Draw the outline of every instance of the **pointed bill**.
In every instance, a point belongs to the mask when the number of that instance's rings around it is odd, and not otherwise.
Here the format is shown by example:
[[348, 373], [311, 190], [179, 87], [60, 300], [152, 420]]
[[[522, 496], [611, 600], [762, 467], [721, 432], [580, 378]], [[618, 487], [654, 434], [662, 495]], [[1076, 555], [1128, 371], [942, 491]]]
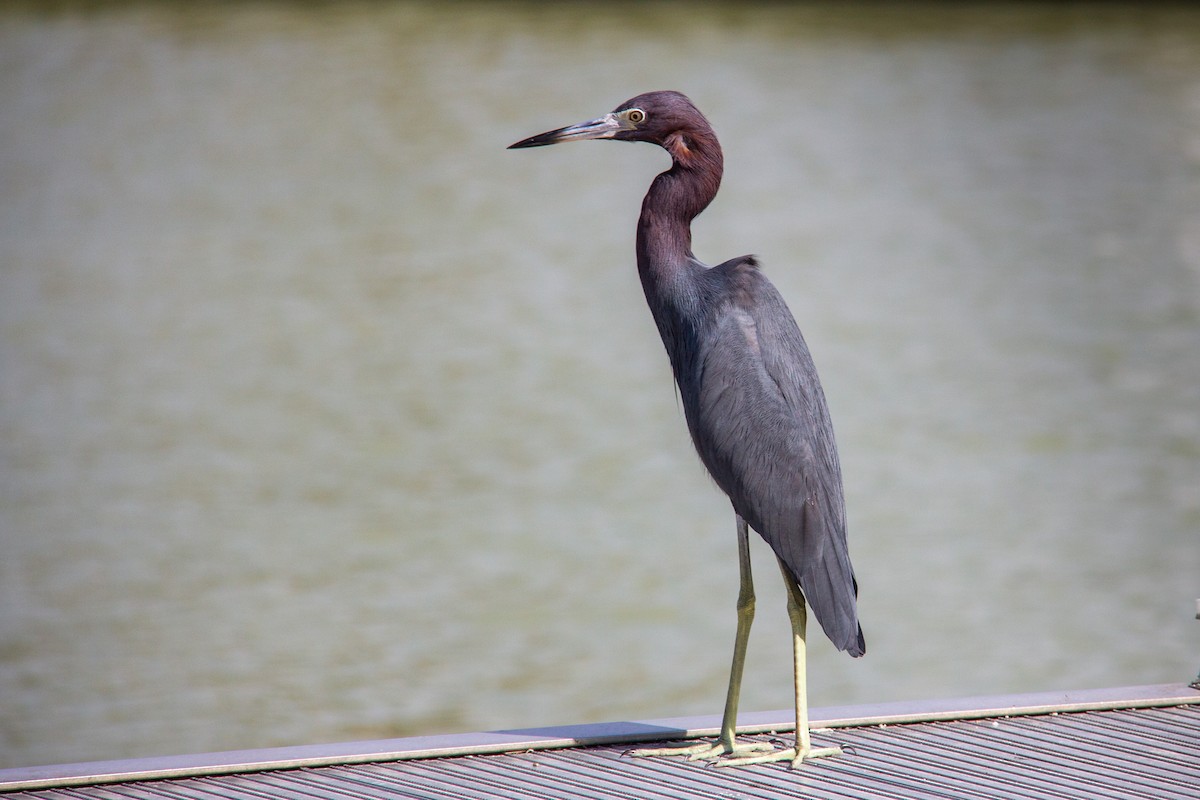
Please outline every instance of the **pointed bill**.
[[543, 146], [564, 142], [577, 140], [611, 138], [629, 126], [619, 117], [612, 112], [600, 118], [536, 135], [510, 145], [508, 149], [516, 149]]

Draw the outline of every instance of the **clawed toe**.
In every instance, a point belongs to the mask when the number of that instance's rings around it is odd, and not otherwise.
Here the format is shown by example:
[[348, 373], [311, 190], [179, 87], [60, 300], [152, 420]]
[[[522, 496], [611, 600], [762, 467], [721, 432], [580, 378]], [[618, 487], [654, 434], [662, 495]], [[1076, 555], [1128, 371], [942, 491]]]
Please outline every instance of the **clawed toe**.
[[701, 743], [693, 745], [677, 747], [659, 748], [641, 748], [626, 752], [629, 757], [687, 757], [691, 759], [695, 757], [703, 757], [706, 752], [715, 746], [705, 743]]
[[758, 743], [736, 744], [731, 747], [719, 742], [711, 744], [704, 742], [689, 746], [662, 748], [637, 749], [626, 753], [632, 757], [686, 757], [689, 761], [710, 760], [720, 764], [719, 758], [750, 758], [772, 748], [769, 743]]
[[718, 767], [741, 766], [789, 761], [795, 768], [808, 759], [837, 755], [842, 752], [839, 747], [813, 748], [799, 756], [795, 747], [775, 751], [771, 744], [763, 742], [736, 744], [730, 747], [719, 741], [713, 744], [705, 743], [679, 747], [638, 749], [626, 753], [632, 757], [684, 757], [691, 761], [708, 760]]
[[715, 762], [714, 766], [724, 767], [729, 766], [741, 766], [790, 761], [793, 768], [799, 767], [803, 762], [815, 758], [839, 755], [842, 751], [840, 747], [816, 748], [798, 756], [796, 748], [793, 747], [764, 754], [725, 759]]

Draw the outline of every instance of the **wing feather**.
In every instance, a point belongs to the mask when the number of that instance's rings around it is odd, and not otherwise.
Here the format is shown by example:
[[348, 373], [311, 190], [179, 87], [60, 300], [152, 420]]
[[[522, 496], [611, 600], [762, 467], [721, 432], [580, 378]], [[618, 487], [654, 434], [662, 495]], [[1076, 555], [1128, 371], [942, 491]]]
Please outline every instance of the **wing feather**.
[[723, 301], [702, 332], [697, 362], [697, 395], [692, 428], [699, 453], [720, 487], [730, 496], [735, 509], [770, 545], [796, 579], [820, 624], [836, 646], [858, 656], [866, 650], [857, 615], [857, 588], [848, 553], [842, 477], [827, 405], [807, 346], [782, 297], [749, 259], [736, 259], [711, 269], [712, 278], [722, 284]]

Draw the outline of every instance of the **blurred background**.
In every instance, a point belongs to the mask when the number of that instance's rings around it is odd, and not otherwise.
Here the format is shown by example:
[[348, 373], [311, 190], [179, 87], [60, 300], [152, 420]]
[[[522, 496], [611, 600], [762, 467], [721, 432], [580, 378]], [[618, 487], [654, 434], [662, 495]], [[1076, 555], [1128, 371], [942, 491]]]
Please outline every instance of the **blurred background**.
[[[1200, 540], [1200, 11], [1142, 4], [884, 7], [841, 4], [105, 3], [0, 5], [0, 766], [721, 712], [732, 637], [737, 577], [733, 514], [696, 459], [632, 262], [640, 197], [669, 160], [653, 146], [593, 142], [509, 153], [513, 140], [596, 116], [645, 89], [676, 88], [690, 95], [722, 137], [728, 170], [720, 196], [695, 224], [695, 253], [710, 263], [755, 252], [795, 313], [821, 368], [841, 447], [868, 656], [852, 661], [813, 631], [809, 683], [814, 706], [1185, 681], [1200, 667]], [[768, 549], [756, 539], [759, 603], [742, 703], [747, 711], [790, 707], [790, 657], [783, 593]]]

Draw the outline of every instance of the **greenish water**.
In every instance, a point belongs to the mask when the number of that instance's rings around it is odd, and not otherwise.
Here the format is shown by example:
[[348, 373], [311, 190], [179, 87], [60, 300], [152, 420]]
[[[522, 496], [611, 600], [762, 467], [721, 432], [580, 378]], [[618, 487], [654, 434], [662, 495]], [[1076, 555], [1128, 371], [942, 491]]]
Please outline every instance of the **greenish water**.
[[[633, 267], [633, 231], [641, 195], [666, 158], [651, 147], [592, 142], [524, 153], [503, 150], [520, 137], [594, 116], [649, 88], [683, 89], [708, 115], [726, 147], [726, 183], [695, 229], [695, 252], [710, 263], [754, 251], [789, 301], [817, 357], [839, 432], [868, 655], [856, 662], [815, 640], [808, 681], [815, 705], [1189, 680], [1200, 666], [1193, 609], [1200, 579], [1200, 13], [1135, 6], [839, 10], [838, 6], [255, 4], [209, 7], [117, 3], [51, 13], [0, 11], [0, 766], [471, 730], [720, 712], [732, 635], [736, 574], [733, 516], [695, 459]], [[782, 592], [765, 546], [758, 549], [759, 605], [742, 708], [787, 707], [790, 661]]]

